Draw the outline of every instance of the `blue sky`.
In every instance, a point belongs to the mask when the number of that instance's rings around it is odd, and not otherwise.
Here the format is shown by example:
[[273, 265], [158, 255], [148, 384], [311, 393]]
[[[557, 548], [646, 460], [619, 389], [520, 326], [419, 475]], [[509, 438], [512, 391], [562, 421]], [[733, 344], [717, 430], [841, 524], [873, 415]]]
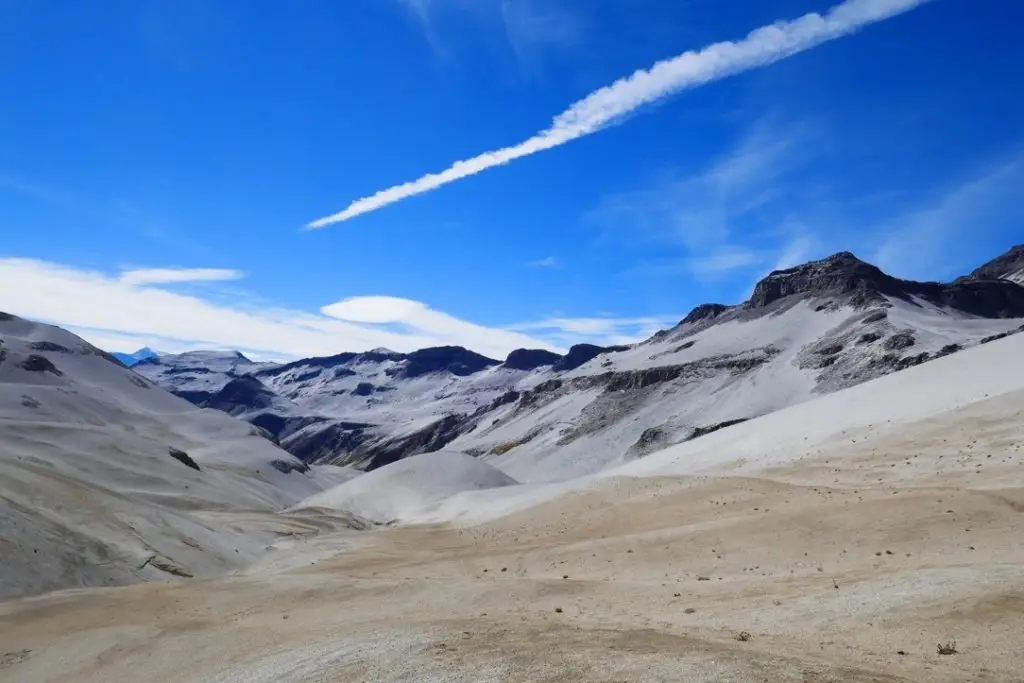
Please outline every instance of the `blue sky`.
[[[1024, 240], [1024, 90], [1020, 86], [1024, 5], [1017, 0], [851, 0], [839, 28], [807, 23], [746, 39], [753, 29], [831, 8], [820, 0], [314, 0], [302, 3], [172, 0], [74, 1], [45, 6], [28, 0], [0, 0], [0, 221], [0, 310], [61, 324], [112, 350], [235, 347], [265, 357], [301, 356], [385, 346], [401, 350], [444, 343], [462, 344], [497, 357], [516, 347], [633, 340], [673, 323], [699, 302], [738, 302], [771, 269], [848, 249], [901, 277], [946, 280]], [[372, 198], [377, 193], [471, 159], [475, 173], [392, 202]], [[640, 70], [722, 41], [743, 47], [680, 59], [657, 72], [599, 91]], [[516, 159], [491, 167], [487, 152], [514, 147]], [[785, 55], [771, 52], [781, 35], [800, 44]], [[886, 5], [891, 16], [855, 22]]]

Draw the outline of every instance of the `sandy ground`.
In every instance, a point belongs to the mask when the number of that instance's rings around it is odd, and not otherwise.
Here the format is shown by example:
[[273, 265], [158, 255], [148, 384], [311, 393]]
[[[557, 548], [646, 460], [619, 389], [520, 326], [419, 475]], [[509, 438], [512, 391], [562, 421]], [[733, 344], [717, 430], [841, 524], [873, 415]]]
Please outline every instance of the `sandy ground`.
[[[914, 425], [894, 436], [851, 435], [826, 447], [816, 458], [742, 477], [616, 479], [486, 524], [464, 528], [428, 526], [348, 532], [305, 539], [240, 573], [220, 578], [63, 592], [0, 604], [0, 680], [14, 682], [202, 681], [211, 683], [281, 681], [755, 681], [815, 683], [829, 681], [1024, 682], [1024, 401], [1020, 391]], [[936, 645], [956, 640], [957, 654], [939, 655]]]

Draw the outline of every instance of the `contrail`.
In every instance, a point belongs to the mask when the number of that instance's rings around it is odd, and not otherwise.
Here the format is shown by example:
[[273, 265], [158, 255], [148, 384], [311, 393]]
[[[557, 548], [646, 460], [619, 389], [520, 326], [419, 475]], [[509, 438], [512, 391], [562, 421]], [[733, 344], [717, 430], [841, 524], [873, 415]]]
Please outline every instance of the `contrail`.
[[767, 65], [852, 33], [867, 25], [887, 19], [925, 4], [928, 0], [847, 0], [822, 14], [810, 13], [792, 21], [782, 21], [753, 30], [743, 40], [721, 42], [656, 63], [649, 70], [640, 70], [590, 94], [554, 118], [551, 126], [518, 144], [483, 153], [469, 159], [455, 162], [449, 168], [381, 191], [353, 202], [344, 210], [309, 223], [306, 228], [315, 229], [341, 222], [514, 160], [556, 147], [598, 131], [638, 108], [682, 91], [749, 70]]

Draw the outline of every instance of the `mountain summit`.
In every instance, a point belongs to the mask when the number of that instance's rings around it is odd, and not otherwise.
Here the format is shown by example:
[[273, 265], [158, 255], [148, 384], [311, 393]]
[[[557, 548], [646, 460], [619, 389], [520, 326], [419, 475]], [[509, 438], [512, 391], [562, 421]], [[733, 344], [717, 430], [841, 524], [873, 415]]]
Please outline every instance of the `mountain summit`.
[[518, 480], [548, 480], [584, 474], [778, 409], [999, 338], [1024, 328], [1024, 287], [1012, 280], [1020, 271], [1023, 249], [1016, 248], [952, 283], [910, 281], [895, 277], [847, 252], [770, 273], [757, 284], [749, 300], [733, 307], [715, 302], [698, 306], [676, 326], [632, 346], [603, 347], [578, 343], [564, 355], [520, 348], [501, 362], [459, 347], [438, 347], [403, 354], [382, 350], [306, 359], [285, 364], [257, 363], [218, 353], [192, 353], [153, 359], [136, 366], [137, 371], [194, 403], [236, 415], [260, 427], [290, 452], [305, 461], [353, 464], [370, 469], [420, 453], [452, 448], [493, 461]]

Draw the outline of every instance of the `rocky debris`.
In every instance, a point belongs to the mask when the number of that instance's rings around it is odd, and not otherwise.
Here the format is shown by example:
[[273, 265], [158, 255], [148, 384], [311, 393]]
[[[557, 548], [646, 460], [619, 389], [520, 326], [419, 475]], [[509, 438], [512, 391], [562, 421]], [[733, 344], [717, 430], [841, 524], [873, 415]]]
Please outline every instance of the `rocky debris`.
[[873, 360], [871, 365], [876, 368], [880, 368], [884, 369], [883, 375], [889, 372], [903, 370], [926, 362], [933, 357], [927, 352], [923, 352], [918, 354], [902, 357], [894, 353], [887, 353]]
[[751, 419], [745, 417], [725, 421], [702, 427], [696, 427], [686, 440], [687, 441], [702, 437], [725, 428], [740, 424]]
[[73, 352], [71, 350], [59, 344], [48, 341], [36, 341], [29, 344], [29, 348], [36, 351], [51, 352], [69, 354]]
[[669, 444], [671, 436], [663, 426], [649, 427], [643, 431], [637, 441], [630, 447], [629, 452], [633, 457], [641, 457], [655, 451], [660, 450]]
[[301, 461], [288, 461], [280, 459], [275, 459], [270, 462], [270, 464], [273, 468], [283, 474], [289, 474], [292, 472], [308, 473], [310, 469], [309, 465]]
[[517, 349], [510, 353], [503, 364], [507, 369], [526, 371], [531, 371], [546, 366], [552, 366], [562, 359], [562, 355], [541, 349]]
[[139, 568], [140, 570], [148, 566], [152, 566], [162, 571], [172, 575], [184, 578], [193, 578], [193, 574], [170, 559], [160, 555], [154, 554], [147, 559]]
[[35, 354], [31, 354], [22, 360], [18, 365], [21, 369], [31, 372], [47, 372], [59, 376], [64, 375], [49, 359], [43, 356]]
[[963, 349], [962, 344], [954, 343], [943, 346], [935, 355], [935, 359], [941, 357], [955, 353]]
[[168, 450], [168, 454], [174, 459], [183, 464], [197, 471], [201, 471], [200, 467], [186, 452], [176, 448], [170, 447]]
[[856, 344], [859, 345], [869, 344], [879, 340], [883, 335], [879, 333], [874, 332], [870, 332], [862, 335], [857, 339]]
[[352, 391], [353, 395], [364, 396], [369, 396], [373, 393], [375, 388], [373, 384], [368, 382], [360, 382]]
[[564, 383], [562, 379], [552, 379], [541, 383], [529, 390], [522, 392], [516, 411], [521, 412], [557, 397], [557, 392], [563, 389]]
[[867, 325], [887, 320], [888, 316], [888, 310], [882, 309], [869, 314], [861, 320], [862, 324]]
[[754, 355], [743, 355], [735, 357], [721, 356], [707, 358], [679, 365], [663, 366], [639, 370], [608, 373], [596, 377], [597, 380], [605, 379], [605, 392], [614, 392], [638, 390], [657, 384], [676, 380], [682, 377], [692, 379], [709, 376], [724, 370], [736, 375], [745, 373], [767, 362], [778, 353], [776, 349], [764, 348]]
[[[27, 660], [31, 656], [32, 650], [30, 649], [22, 649], [22, 650], [11, 652], [7, 652], [0, 655], [0, 669], [8, 668]], [[0, 315], [7, 315], [1, 313]]]
[[985, 337], [980, 340], [979, 344], [986, 344], [1019, 333], [1024, 332], [1024, 324], [1022, 326], [1010, 331]]
[[904, 331], [893, 335], [886, 340], [883, 345], [886, 350], [899, 350], [908, 348], [914, 346], [916, 343], [913, 333]]

